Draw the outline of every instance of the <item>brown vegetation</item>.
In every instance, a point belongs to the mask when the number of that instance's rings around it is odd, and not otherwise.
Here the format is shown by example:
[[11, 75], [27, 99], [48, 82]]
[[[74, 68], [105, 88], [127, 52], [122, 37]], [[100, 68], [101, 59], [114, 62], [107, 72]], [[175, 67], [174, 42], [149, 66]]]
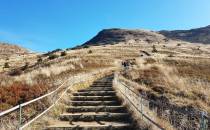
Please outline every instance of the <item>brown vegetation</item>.
[[7, 109], [13, 106], [15, 106], [19, 104], [33, 99], [42, 95], [47, 92], [47, 91], [49, 88], [50, 87], [46, 84], [41, 83], [30, 86], [26, 84], [24, 84], [20, 82], [15, 82], [11, 85], [6, 87], [0, 87], [0, 111], [6, 110]]

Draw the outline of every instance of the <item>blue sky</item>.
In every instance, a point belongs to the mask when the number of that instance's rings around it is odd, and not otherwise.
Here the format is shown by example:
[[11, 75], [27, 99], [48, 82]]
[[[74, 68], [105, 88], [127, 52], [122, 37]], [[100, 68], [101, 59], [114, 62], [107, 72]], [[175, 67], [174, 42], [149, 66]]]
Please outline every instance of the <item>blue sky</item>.
[[177, 29], [188, 29], [210, 25], [210, 0], [0, 0], [0, 41], [14, 43], [30, 49], [34, 51], [47, 51], [58, 48], [66, 48], [81, 44], [93, 37], [95, 35], [101, 30], [107, 28], [117, 28], [144, 29], [159, 30], [166, 29], [170, 30]]

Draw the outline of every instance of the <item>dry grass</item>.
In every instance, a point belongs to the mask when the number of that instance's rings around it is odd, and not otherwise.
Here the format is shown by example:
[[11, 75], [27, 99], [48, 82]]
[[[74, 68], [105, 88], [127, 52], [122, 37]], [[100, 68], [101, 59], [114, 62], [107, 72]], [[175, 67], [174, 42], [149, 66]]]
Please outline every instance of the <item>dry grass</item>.
[[191, 106], [203, 110], [210, 112], [210, 92], [209, 85], [210, 87], [209, 76], [209, 68], [210, 62], [200, 60], [200, 62], [198, 61], [194, 62], [186, 60], [180, 60], [176, 59], [176, 60], [163, 59], [159, 60], [151, 59], [147, 59], [143, 62], [137, 62], [141, 64], [139, 68], [132, 69], [123, 73], [124, 77], [131, 80], [136, 82], [145, 87], [145, 89], [139, 88], [138, 87], [139, 91], [147, 91], [148, 93], [156, 95], [156, 97], [164, 96], [168, 99], [170, 103], [175, 104], [182, 107], [187, 106]]
[[[0, 96], [0, 103], [1, 103], [0, 107], [0, 111], [5, 110], [9, 108], [18, 104], [18, 103], [27, 101], [37, 97], [55, 89], [58, 84], [62, 81], [71, 76], [81, 73], [86, 73], [91, 71], [100, 69], [104, 68], [108, 68], [112, 66], [112, 60], [105, 58], [85, 57], [74, 56], [70, 55], [66, 55], [52, 60], [45, 59], [42, 63], [31, 65], [29, 65], [25, 70], [21, 70], [20, 69], [21, 73], [17, 75], [10, 75], [6, 72], [2, 74], [0, 74], [0, 87], [1, 91]], [[15, 96], [11, 96], [13, 92], [15, 92]], [[30, 94], [30, 96], [27, 95]]]
[[[51, 60], [46, 57], [42, 56], [42, 62], [38, 64], [37, 61], [37, 54], [30, 54], [10, 57], [8, 61], [11, 67], [2, 71], [0, 67], [0, 90], [5, 91], [4, 95], [9, 95], [10, 92], [6, 90], [11, 88], [9, 87], [14, 85], [17, 81], [23, 87], [16, 87], [22, 90], [26, 85], [28, 90], [40, 84], [47, 84], [46, 88], [50, 88], [49, 91], [53, 90], [64, 80], [73, 75], [85, 73], [103, 68], [116, 67], [117, 69], [121, 69], [121, 61], [129, 59], [135, 59], [136, 62], [132, 69], [126, 70], [126, 73], [123, 73], [128, 80], [135, 81], [137, 89], [141, 92], [144, 91], [157, 97], [165, 96], [170, 103], [181, 107], [188, 106], [192, 106], [198, 109], [207, 111], [210, 113], [209, 105], [210, 97], [210, 90], [209, 86], [210, 78], [209, 73], [210, 75], [210, 52], [209, 50], [210, 46], [206, 45], [196, 45], [179, 41], [170, 41], [169, 44], [160, 43], [155, 45], [158, 53], [152, 53], [153, 42], [149, 44], [144, 42], [132, 43], [122, 43], [114, 45], [99, 46], [76, 50], [71, 50], [67, 51], [67, 55]], [[21, 71], [21, 74], [16, 76], [11, 76], [6, 72], [9, 72], [15, 68], [23, 67], [27, 61], [29, 65], [25, 70]], [[6, 59], [0, 59], [0, 66], [2, 67], [6, 61]], [[5, 105], [1, 107], [5, 109], [13, 105]], [[142, 51], [145, 51], [150, 54], [149, 56], [145, 55]], [[93, 53], [88, 53], [90, 49]], [[200, 46], [199, 50], [195, 49]], [[180, 47], [176, 45], [180, 43]]]
[[[123, 103], [128, 109], [130, 113], [132, 113], [133, 118], [136, 122], [138, 124], [136, 124], [139, 129], [148, 130], [154, 130], [159, 129], [156, 125], [152, 124], [148, 119], [143, 116], [142, 115], [142, 114], [138, 112], [134, 106], [127, 100], [126, 99], [121, 93], [116, 94], [118, 95], [123, 102]], [[156, 115], [158, 114], [154, 112], [147, 107], [142, 104], [142, 110], [144, 115], [148, 117], [148, 118], [152, 120], [163, 128], [167, 129], [168, 130], [175, 130], [175, 128], [168, 122], [161, 118]], [[122, 81], [132, 87], [129, 89], [132, 89], [136, 94], [140, 93], [136, 90], [144, 90], [145, 92], [148, 91], [147, 87], [142, 85], [140, 85], [137, 83], [127, 79], [121, 76], [119, 76], [119, 80]], [[139, 105], [139, 100], [134, 99], [136, 98], [135, 94], [129, 94], [129, 92], [125, 91], [127, 94], [133, 102], [133, 103], [137, 108]], [[114, 83], [115, 89], [118, 89], [122, 84], [120, 83], [116, 80]], [[134, 87], [135, 85], [135, 89]]]
[[93, 82], [94, 81], [103, 77], [106, 75], [107, 75], [111, 74], [113, 69], [107, 69], [99, 71], [88, 73], [90, 74], [84, 74], [83, 76], [81, 75], [82, 78], [76, 79], [79, 80], [74, 83], [76, 84], [70, 84], [72, 85], [65, 95], [62, 97], [61, 101], [54, 106], [50, 111], [45, 114], [32, 124], [25, 129], [28, 130], [38, 130], [42, 128], [42, 129], [46, 127], [55, 123], [58, 119], [59, 115], [66, 111], [65, 110], [65, 109], [68, 104], [69, 106], [69, 102], [71, 93], [72, 93], [78, 90], [84, 89], [90, 86]]

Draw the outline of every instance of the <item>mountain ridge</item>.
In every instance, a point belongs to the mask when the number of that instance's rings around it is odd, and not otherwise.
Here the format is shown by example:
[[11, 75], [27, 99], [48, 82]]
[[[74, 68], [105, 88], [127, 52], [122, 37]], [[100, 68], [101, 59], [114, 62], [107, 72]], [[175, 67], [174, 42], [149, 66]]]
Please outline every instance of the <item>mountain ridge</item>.
[[88, 41], [81, 45], [81, 47], [88, 46], [98, 45], [115, 44], [122, 42], [128, 43], [131, 42], [147, 41], [149, 43], [153, 42], [153, 43], [157, 42], [157, 43], [161, 42], [165, 42], [169, 40], [169, 39], [174, 40], [180, 40], [193, 43], [197, 43], [210, 44], [210, 25], [207, 25], [209, 26], [198, 28], [196, 28], [188, 30], [173, 30], [171, 31], [167, 30], [157, 31], [153, 31], [137, 29], [124, 29], [116, 28], [104, 29], [101, 31], [95, 36]]
[[175, 30], [169, 31], [165, 30], [159, 31], [159, 33], [171, 39], [176, 40], [181, 40], [193, 43], [197, 43], [210, 44], [210, 25], [209, 25], [205, 27], [196, 28], [187, 30]]

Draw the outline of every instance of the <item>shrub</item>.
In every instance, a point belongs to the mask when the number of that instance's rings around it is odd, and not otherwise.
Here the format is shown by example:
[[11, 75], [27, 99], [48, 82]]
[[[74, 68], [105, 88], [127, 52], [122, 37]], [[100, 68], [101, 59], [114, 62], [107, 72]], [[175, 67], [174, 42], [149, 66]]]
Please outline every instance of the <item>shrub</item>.
[[32, 85], [29, 86], [29, 85], [19, 82], [16, 82], [6, 87], [1, 87], [0, 90], [0, 99], [1, 97], [0, 104], [0, 111], [10, 108], [12, 106], [14, 106], [27, 101], [31, 100], [44, 94], [48, 90], [49, 86], [46, 84], [41, 83]]
[[64, 52], [61, 52], [61, 56], [66, 56], [67, 55], [66, 51], [62, 51]]
[[89, 46], [87, 45], [85, 45], [84, 48], [89, 48]]
[[170, 40], [167, 38], [162, 39], [166, 42], [168, 42]]
[[144, 40], [148, 43], [152, 43], [152, 40], [148, 39]]
[[89, 54], [93, 53], [92, 50], [89, 50], [88, 53]]
[[179, 44], [178, 42], [177, 46], [181, 46], [180, 42]]
[[9, 63], [7, 61], [4, 65], [4, 68], [10, 68]]
[[22, 74], [22, 70], [20, 69], [15, 69], [10, 72], [9, 73], [10, 76], [17, 76]]
[[55, 54], [50, 54], [52, 55], [49, 55], [48, 59], [50, 59], [50, 60], [58, 58], [59, 56]]
[[29, 67], [29, 62], [26, 62], [24, 66], [22, 68], [23, 72], [25, 70]]
[[154, 53], [158, 52], [154, 44], [153, 47], [151, 48], [153, 48], [152, 52]]
[[41, 63], [43, 61], [41, 57], [40, 56], [37, 60], [37, 63]]

